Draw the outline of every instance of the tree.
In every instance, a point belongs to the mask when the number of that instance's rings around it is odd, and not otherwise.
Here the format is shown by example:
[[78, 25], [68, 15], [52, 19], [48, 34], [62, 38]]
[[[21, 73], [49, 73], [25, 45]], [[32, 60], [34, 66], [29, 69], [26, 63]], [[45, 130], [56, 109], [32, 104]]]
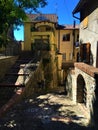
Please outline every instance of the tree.
[[9, 28], [13, 25], [18, 26], [16, 25], [21, 25], [24, 19], [25, 21], [26, 17], [26, 12], [37, 11], [35, 12], [39, 11], [37, 9], [40, 7], [44, 7], [47, 3], [47, 1], [45, 0], [0, 0], [0, 43], [3, 43], [4, 46], [6, 46], [8, 40], [9, 40], [7, 35], [8, 33]]

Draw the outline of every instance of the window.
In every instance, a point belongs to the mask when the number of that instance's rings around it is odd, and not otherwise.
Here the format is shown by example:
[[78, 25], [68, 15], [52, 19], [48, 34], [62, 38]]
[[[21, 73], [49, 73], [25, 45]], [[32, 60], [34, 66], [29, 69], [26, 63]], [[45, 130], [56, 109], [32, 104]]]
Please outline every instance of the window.
[[87, 63], [89, 64], [90, 62], [90, 43], [83, 43], [85, 44], [81, 44], [80, 49], [80, 58], [82, 62]]
[[70, 41], [70, 34], [64, 34], [63, 37], [62, 41]]

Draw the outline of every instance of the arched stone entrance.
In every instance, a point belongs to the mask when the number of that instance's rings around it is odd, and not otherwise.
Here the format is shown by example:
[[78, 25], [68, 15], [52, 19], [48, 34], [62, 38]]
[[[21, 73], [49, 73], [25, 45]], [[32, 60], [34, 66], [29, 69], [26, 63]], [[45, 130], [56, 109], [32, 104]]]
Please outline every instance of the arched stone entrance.
[[77, 78], [77, 103], [82, 103], [86, 105], [86, 101], [87, 91], [85, 86], [86, 86], [83, 76], [79, 74]]

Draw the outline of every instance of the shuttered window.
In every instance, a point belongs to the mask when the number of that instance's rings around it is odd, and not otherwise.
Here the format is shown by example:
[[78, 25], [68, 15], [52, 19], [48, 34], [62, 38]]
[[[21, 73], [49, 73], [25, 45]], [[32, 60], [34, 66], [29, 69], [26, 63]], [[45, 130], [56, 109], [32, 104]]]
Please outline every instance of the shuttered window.
[[85, 43], [81, 45], [80, 48], [80, 58], [82, 62], [90, 64], [90, 43]]

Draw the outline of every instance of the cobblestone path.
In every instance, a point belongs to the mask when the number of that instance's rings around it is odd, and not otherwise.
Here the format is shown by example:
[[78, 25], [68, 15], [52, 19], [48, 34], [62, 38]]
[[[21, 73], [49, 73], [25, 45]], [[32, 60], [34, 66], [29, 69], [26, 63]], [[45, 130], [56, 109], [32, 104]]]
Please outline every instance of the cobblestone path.
[[35, 97], [29, 98], [14, 106], [4, 117], [0, 119], [0, 130], [89, 130], [91, 129], [87, 127], [88, 120], [83, 115], [78, 106], [77, 106], [69, 99], [64, 95], [61, 93], [46, 93], [48, 94], [43, 94]]

